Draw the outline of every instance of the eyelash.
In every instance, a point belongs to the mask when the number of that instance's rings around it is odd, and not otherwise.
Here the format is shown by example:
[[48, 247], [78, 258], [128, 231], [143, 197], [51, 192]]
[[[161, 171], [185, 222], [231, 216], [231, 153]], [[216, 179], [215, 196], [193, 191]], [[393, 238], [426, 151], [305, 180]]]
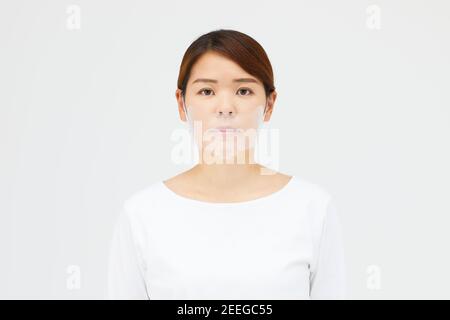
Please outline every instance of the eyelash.
[[[250, 92], [248, 94], [244, 94], [243, 96], [252, 95], [253, 93], [253, 91], [251, 89], [247, 88], [240, 88], [239, 90], [238, 88], [238, 92], [240, 90], [246, 90]], [[203, 94], [200, 94], [206, 90], [213, 91], [212, 89], [203, 88], [205, 89], [202, 89], [197, 93], [201, 95]], [[210, 95], [206, 95], [204, 96], [208, 96]]]

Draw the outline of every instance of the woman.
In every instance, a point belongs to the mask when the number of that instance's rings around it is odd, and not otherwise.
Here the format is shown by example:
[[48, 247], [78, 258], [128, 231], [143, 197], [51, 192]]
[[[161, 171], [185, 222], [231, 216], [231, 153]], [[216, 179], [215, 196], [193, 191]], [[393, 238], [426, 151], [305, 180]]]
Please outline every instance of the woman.
[[333, 198], [320, 186], [299, 177], [282, 174], [254, 162], [254, 135], [247, 133], [257, 131], [262, 121], [269, 121], [273, 111], [276, 95], [271, 64], [263, 48], [252, 38], [238, 31], [221, 29], [203, 35], [194, 41], [186, 51], [181, 64], [176, 95], [180, 117], [188, 123], [199, 153], [199, 163], [189, 170], [164, 181], [154, 183], [128, 198], [117, 221], [109, 257], [108, 292], [111, 299], [342, 299], [345, 294], [345, 269], [342, 233]]

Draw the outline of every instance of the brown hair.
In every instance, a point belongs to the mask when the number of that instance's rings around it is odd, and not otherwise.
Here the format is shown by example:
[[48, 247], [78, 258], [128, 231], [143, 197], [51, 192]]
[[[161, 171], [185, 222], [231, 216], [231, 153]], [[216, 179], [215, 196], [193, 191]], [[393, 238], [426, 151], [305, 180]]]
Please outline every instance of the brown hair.
[[266, 53], [262, 46], [255, 40], [251, 37], [239, 31], [223, 29], [219, 29], [205, 34], [196, 39], [188, 48], [183, 57], [179, 72], [177, 87], [182, 90], [182, 95], [184, 96], [192, 67], [204, 52], [214, 51], [232, 60], [248, 73], [259, 79], [263, 84], [265, 89], [266, 97], [275, 90], [272, 66]]

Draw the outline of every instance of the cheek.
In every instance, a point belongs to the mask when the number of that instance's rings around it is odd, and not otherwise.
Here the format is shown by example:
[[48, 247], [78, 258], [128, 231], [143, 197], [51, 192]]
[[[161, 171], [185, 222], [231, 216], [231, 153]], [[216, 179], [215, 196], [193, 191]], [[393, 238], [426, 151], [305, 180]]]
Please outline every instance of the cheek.
[[255, 118], [262, 117], [262, 114], [264, 110], [266, 104], [266, 100], [264, 95], [257, 95], [243, 99], [242, 100], [240, 106], [240, 113], [243, 114], [248, 114], [248, 117], [255, 119]]
[[190, 107], [192, 118], [204, 122], [211, 118], [212, 114], [211, 107], [207, 105], [203, 104], [195, 104]]
[[200, 117], [201, 115], [205, 115], [212, 110], [213, 110], [214, 104], [214, 99], [210, 99], [203, 97], [195, 95], [192, 95], [186, 103], [191, 106], [193, 114], [197, 115]]
[[255, 113], [255, 122], [254, 126], [255, 128], [259, 128], [263, 122], [265, 106], [264, 104], [261, 104], [256, 108]]

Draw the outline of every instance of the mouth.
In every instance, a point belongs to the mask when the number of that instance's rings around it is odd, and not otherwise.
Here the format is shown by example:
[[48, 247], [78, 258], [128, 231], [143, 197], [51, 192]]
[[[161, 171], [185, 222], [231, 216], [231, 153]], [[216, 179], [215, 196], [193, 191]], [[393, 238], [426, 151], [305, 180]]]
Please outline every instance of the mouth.
[[212, 128], [215, 130], [219, 132], [224, 133], [230, 132], [231, 133], [238, 132], [239, 130], [239, 128], [229, 127], [225, 127], [221, 126], [223, 127], [218, 127]]

